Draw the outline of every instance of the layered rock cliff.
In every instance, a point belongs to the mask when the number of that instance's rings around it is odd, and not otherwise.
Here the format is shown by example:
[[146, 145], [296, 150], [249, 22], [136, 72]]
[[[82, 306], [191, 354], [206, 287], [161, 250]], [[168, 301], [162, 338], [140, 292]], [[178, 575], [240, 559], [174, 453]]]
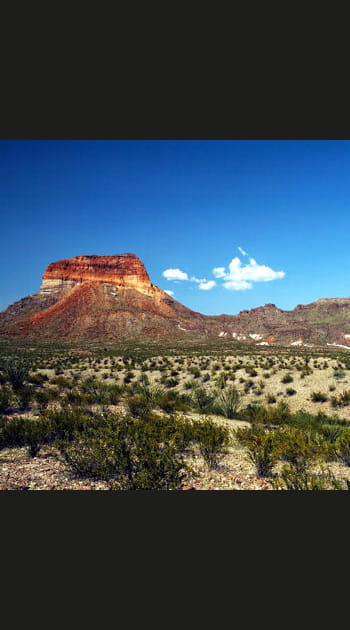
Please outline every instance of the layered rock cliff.
[[123, 254], [112, 256], [80, 256], [51, 263], [47, 268], [43, 276], [43, 281], [40, 290], [41, 293], [49, 294], [68, 289], [87, 281], [92, 282], [105, 283], [126, 288], [133, 288], [146, 294], [151, 293], [152, 285], [146, 270], [143, 264], [135, 254]]

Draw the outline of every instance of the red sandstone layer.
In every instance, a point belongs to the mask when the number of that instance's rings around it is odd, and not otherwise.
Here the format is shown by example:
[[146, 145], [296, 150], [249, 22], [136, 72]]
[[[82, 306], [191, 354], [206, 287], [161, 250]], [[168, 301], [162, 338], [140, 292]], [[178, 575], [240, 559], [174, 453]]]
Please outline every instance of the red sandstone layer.
[[151, 288], [151, 283], [146, 270], [143, 264], [135, 254], [123, 254], [112, 256], [80, 256], [51, 263], [47, 268], [43, 276], [43, 284], [47, 283], [48, 285], [53, 281], [68, 281], [80, 283], [85, 281], [100, 282], [143, 290]]

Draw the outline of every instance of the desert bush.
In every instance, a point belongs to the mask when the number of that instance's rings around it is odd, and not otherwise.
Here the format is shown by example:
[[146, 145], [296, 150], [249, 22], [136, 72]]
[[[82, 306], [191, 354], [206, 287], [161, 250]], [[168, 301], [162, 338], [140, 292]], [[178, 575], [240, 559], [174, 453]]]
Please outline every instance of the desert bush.
[[15, 392], [16, 392], [24, 386], [24, 381], [26, 381], [29, 375], [29, 367], [27, 363], [23, 361], [15, 360], [3, 360], [1, 367], [7, 377], [8, 381], [12, 386]]
[[52, 429], [50, 421], [46, 419], [37, 420], [19, 417], [2, 423], [0, 430], [0, 444], [1, 448], [10, 448], [28, 446], [30, 456], [35, 457], [43, 444], [49, 443], [51, 439]]
[[132, 371], [128, 371], [125, 375], [123, 381], [124, 379], [124, 383], [127, 384], [131, 382], [135, 375], [134, 374]]
[[311, 396], [311, 400], [314, 402], [325, 402], [328, 400], [328, 396], [326, 393], [320, 392], [312, 392]]
[[[81, 387], [80, 385], [81, 392], [87, 395], [87, 400], [92, 403], [99, 404], [109, 404], [110, 400], [109, 393], [109, 385], [90, 377], [81, 383]], [[74, 404], [74, 401], [71, 402]]]
[[269, 392], [266, 396], [266, 399], [267, 403], [271, 404], [276, 403], [276, 399], [275, 395], [274, 395], [270, 393]]
[[350, 403], [350, 391], [345, 391], [341, 393], [340, 393], [338, 397], [334, 396], [331, 397], [331, 401], [332, 407], [341, 407], [348, 406]]
[[281, 380], [281, 383], [286, 384], [292, 382], [293, 382], [293, 378], [291, 374], [289, 373], [283, 376]]
[[346, 377], [346, 372], [345, 374], [344, 370], [337, 368], [335, 368], [333, 374], [334, 378], [338, 379], [342, 379]]
[[41, 412], [42, 414], [47, 407], [50, 401], [55, 397], [55, 393], [50, 391], [51, 390], [39, 390], [34, 393], [34, 398], [37, 403], [39, 410], [40, 414]]
[[291, 418], [291, 415], [288, 404], [284, 402], [280, 402], [276, 407], [268, 406], [264, 407], [260, 405], [249, 405], [241, 410], [238, 414], [239, 419], [251, 422], [257, 422], [268, 425], [283, 425], [289, 423]]
[[244, 387], [244, 393], [247, 393], [251, 390], [250, 389], [255, 387], [254, 381], [253, 381], [250, 379], [249, 379], [245, 382]]
[[27, 409], [29, 406], [31, 400], [32, 400], [34, 392], [33, 391], [31, 387], [27, 385], [22, 385], [21, 387], [17, 387], [15, 390], [17, 403], [21, 409]]
[[286, 393], [288, 396], [292, 396], [296, 394], [297, 393], [295, 389], [291, 388], [286, 388]]
[[273, 432], [267, 431], [259, 425], [256, 425], [250, 428], [238, 429], [235, 434], [239, 442], [247, 448], [249, 459], [255, 464], [258, 477], [271, 477], [273, 469], [279, 458], [279, 452]]
[[217, 392], [216, 401], [216, 406], [219, 413], [230, 419], [234, 418], [236, 414], [238, 408], [240, 397], [238, 390], [232, 385], [224, 389]]
[[275, 440], [282, 459], [287, 462], [299, 473], [303, 473], [312, 461], [326, 459], [329, 455], [329, 449], [325, 441], [321, 435], [310, 431], [306, 431], [292, 426], [287, 426], [281, 428], [275, 432]]
[[59, 440], [72, 441], [76, 435], [83, 432], [92, 426], [103, 424], [104, 420], [103, 416], [99, 414], [93, 414], [88, 410], [80, 406], [70, 405], [72, 406], [66, 406], [59, 410], [47, 410], [43, 417], [49, 421], [50, 421], [52, 429], [51, 441]]
[[55, 376], [57, 377], [53, 377], [50, 382], [53, 384], [57, 385], [59, 388], [60, 389], [70, 388], [72, 387], [72, 383], [70, 380], [63, 376]]
[[257, 404], [250, 404], [240, 411], [239, 416], [240, 419], [249, 422], [253, 424], [265, 424], [267, 415], [266, 410], [263, 406]]
[[32, 383], [30, 384], [35, 385], [41, 386], [44, 382], [49, 380], [47, 374], [38, 373], [36, 374], [30, 374], [27, 378], [28, 383]]
[[157, 406], [161, 409], [167, 413], [173, 413], [177, 411], [187, 411], [191, 406], [191, 398], [184, 394], [180, 394], [179, 392], [172, 390], [163, 393], [157, 400]]
[[201, 387], [195, 387], [193, 390], [192, 397], [194, 405], [203, 413], [208, 412], [212, 409], [215, 398], [215, 395], [209, 392], [205, 389]]
[[246, 366], [245, 369], [246, 373], [251, 377], [255, 377], [259, 374], [258, 373], [252, 366]]
[[127, 399], [127, 406], [130, 413], [133, 417], [137, 417], [144, 418], [150, 413], [151, 409], [151, 404], [149, 400], [145, 396], [141, 394], [137, 394]]
[[12, 395], [13, 397], [12, 390], [7, 386], [1, 385], [0, 388], [0, 412], [6, 412], [10, 406], [12, 401]]
[[122, 390], [120, 386], [115, 383], [108, 385], [108, 392], [109, 404], [116, 405], [119, 401], [121, 396]]
[[205, 418], [203, 421], [195, 423], [193, 426], [194, 435], [199, 447], [200, 452], [208, 466], [215, 469], [218, 465], [219, 457], [225, 454], [230, 440], [230, 432], [226, 427], [215, 424], [212, 420]]
[[284, 465], [281, 471], [280, 478], [272, 480], [273, 489], [277, 490], [310, 491], [325, 490], [334, 489], [334, 479], [330, 475], [326, 476], [312, 474], [306, 470], [299, 472], [293, 467]]
[[102, 479], [108, 482], [112, 488], [135, 490], [161, 489], [165, 490], [176, 489], [181, 487], [187, 469], [181, 453], [170, 439], [164, 439], [164, 432], [157, 435], [153, 425], [142, 420], [115, 416], [109, 419], [109, 423], [103, 427], [90, 429], [69, 445], [63, 442], [59, 446], [67, 462], [80, 476]]
[[178, 379], [174, 377], [170, 377], [166, 379], [163, 382], [166, 388], [171, 388], [176, 387], [179, 383], [179, 379]]
[[350, 429], [344, 429], [341, 436], [335, 441], [334, 445], [335, 453], [338, 459], [347, 466], [350, 466]]

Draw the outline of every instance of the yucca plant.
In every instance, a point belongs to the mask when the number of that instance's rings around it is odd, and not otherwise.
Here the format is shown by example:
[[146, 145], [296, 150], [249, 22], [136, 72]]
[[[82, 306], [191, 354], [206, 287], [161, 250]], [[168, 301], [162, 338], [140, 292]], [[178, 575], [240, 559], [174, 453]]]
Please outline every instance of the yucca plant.
[[225, 416], [226, 418], [233, 419], [235, 416], [238, 408], [240, 397], [238, 390], [232, 385], [230, 386], [218, 391], [216, 398], [217, 407], [221, 414]]

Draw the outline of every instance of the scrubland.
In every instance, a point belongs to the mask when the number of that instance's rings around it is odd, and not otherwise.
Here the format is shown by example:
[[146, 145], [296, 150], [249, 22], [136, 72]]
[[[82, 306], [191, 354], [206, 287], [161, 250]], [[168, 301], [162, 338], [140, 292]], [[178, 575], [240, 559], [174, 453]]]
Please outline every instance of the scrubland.
[[114, 348], [88, 347], [33, 347], [7, 344], [0, 347], [0, 489], [53, 489], [174, 490], [199, 489], [256, 490], [347, 490], [350, 486], [350, 354], [332, 349], [258, 349], [254, 346], [191, 347], [124, 347]]

